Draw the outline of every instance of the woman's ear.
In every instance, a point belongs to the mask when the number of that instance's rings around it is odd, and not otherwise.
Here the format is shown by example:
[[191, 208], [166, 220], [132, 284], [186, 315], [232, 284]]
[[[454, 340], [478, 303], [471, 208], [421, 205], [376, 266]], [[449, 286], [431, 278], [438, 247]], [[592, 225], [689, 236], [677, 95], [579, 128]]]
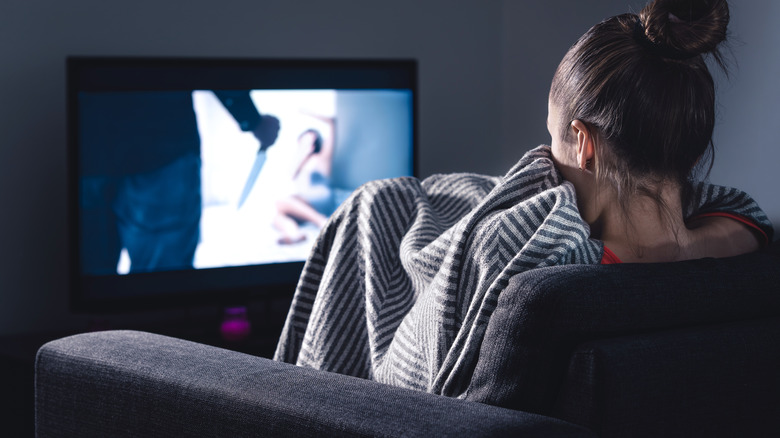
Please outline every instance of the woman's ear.
[[571, 128], [576, 140], [577, 154], [577, 163], [580, 171], [593, 170], [593, 164], [595, 156], [595, 142], [596, 140], [587, 124], [580, 120], [578, 119], [571, 122]]

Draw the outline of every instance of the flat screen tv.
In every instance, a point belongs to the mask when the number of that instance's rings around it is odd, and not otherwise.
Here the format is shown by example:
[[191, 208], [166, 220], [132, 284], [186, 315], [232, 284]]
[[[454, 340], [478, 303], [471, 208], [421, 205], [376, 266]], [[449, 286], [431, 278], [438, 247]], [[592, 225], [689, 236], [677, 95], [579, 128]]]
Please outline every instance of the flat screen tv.
[[326, 219], [360, 185], [370, 180], [415, 175], [417, 63], [413, 60], [237, 59], [207, 58], [68, 57], [67, 62], [67, 104], [71, 305], [78, 312], [104, 312], [192, 305], [235, 305], [267, 296], [292, 293], [308, 253]]

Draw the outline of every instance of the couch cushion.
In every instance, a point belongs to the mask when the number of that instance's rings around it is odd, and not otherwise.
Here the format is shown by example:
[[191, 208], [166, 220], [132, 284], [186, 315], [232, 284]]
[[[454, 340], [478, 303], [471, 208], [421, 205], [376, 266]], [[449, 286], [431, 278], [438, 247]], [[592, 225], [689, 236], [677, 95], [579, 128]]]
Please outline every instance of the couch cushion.
[[780, 248], [776, 242], [771, 249], [730, 258], [694, 260], [674, 263], [605, 265], [569, 265], [532, 270], [515, 276], [501, 294], [487, 329], [466, 398], [480, 402], [545, 414], [550, 413], [567, 370], [570, 357], [576, 346], [587, 341], [663, 330], [770, 317], [780, 315]]

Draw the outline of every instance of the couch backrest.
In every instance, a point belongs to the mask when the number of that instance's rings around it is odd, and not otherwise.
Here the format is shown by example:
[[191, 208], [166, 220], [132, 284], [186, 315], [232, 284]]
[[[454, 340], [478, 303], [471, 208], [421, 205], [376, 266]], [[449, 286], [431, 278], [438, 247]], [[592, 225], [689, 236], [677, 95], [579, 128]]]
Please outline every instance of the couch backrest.
[[[570, 265], [531, 270], [513, 277], [500, 297], [487, 329], [466, 398], [485, 403], [550, 415], [561, 402], [558, 398], [567, 375], [573, 353], [579, 345], [595, 340], [642, 335], [660, 331], [712, 325], [780, 316], [780, 246], [776, 242], [769, 250], [723, 259], [703, 259], [672, 263], [607, 265]], [[655, 365], [647, 362], [648, 369]], [[594, 412], [601, 408], [593, 405]]]
[[780, 361], [780, 317], [670, 330], [587, 342], [578, 346], [572, 355], [568, 370], [551, 415], [587, 427], [602, 437], [708, 437], [771, 436], [780, 433], [780, 378], [777, 371]]

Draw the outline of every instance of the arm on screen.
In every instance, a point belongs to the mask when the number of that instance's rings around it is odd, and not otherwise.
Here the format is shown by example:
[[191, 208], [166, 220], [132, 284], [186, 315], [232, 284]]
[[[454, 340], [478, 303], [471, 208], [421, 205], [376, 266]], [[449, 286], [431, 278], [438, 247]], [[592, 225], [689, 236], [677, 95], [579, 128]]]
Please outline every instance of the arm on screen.
[[336, 138], [336, 131], [335, 127], [336, 121], [335, 117], [331, 117], [318, 114], [304, 110], [301, 110], [302, 113], [325, 123], [325, 127], [324, 132], [321, 133], [322, 139], [322, 144], [318, 156], [321, 161], [321, 165], [328, 175], [330, 174], [331, 166], [334, 153]]

